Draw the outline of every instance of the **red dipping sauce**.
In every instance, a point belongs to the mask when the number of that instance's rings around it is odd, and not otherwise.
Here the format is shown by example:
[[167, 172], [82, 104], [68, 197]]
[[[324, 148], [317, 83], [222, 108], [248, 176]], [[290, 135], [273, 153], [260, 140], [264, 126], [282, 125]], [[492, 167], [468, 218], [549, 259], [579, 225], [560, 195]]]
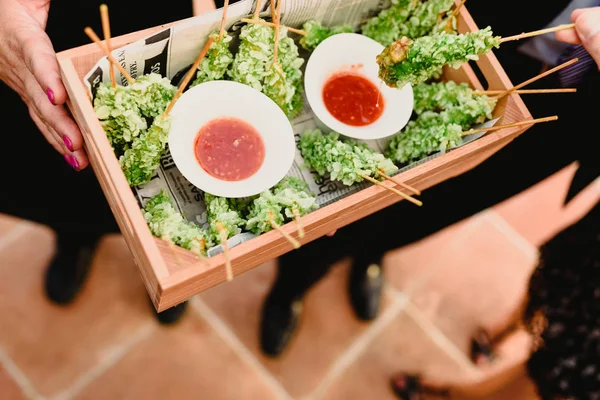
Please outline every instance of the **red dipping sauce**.
[[368, 79], [360, 75], [345, 72], [334, 75], [327, 81], [323, 89], [323, 99], [326, 107], [333, 117], [341, 122], [353, 126], [367, 126], [377, 121], [383, 113], [384, 109], [384, 102], [379, 89]]
[[196, 138], [195, 146], [196, 158], [203, 169], [212, 176], [218, 179], [226, 181], [240, 181], [249, 178], [259, 170], [265, 160], [265, 148], [263, 140], [257, 130], [249, 124], [241, 120], [233, 118], [219, 118], [209, 122], [201, 128]]

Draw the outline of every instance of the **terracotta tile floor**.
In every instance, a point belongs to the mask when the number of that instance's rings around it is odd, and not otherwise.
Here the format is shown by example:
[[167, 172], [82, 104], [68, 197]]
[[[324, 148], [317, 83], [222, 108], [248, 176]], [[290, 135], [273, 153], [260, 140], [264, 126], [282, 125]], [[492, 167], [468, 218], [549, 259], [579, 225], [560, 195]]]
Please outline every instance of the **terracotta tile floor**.
[[533, 387], [522, 374], [506, 374], [526, 358], [529, 337], [519, 333], [502, 345], [500, 361], [488, 369], [477, 369], [466, 356], [470, 337], [480, 326], [497, 331], [503, 328], [518, 308], [530, 273], [537, 260], [536, 246], [587, 210], [600, 195], [600, 185], [596, 182], [567, 210], [559, 208], [568, 180], [574, 171], [572, 167], [510, 201], [449, 228], [417, 244], [390, 252], [384, 260], [387, 282], [381, 315], [372, 323], [360, 323], [354, 317], [347, 298], [348, 261], [340, 263], [307, 295], [301, 328], [284, 356], [275, 361], [260, 355], [257, 342], [260, 306], [273, 280], [276, 266], [275, 261], [247, 273], [228, 285], [219, 286], [193, 299], [187, 315], [179, 325], [163, 329], [153, 319], [146, 294], [135, 266], [122, 239], [116, 235], [105, 238], [95, 254], [93, 270], [84, 291], [74, 304], [64, 308], [51, 305], [43, 298], [42, 277], [54, 250], [54, 235], [48, 228], [0, 215], [0, 400], [43, 399], [149, 399], [258, 399], [311, 400], [394, 399], [387, 382], [392, 374], [402, 371], [414, 372], [435, 383], [455, 385], [454, 399], [535, 399]]

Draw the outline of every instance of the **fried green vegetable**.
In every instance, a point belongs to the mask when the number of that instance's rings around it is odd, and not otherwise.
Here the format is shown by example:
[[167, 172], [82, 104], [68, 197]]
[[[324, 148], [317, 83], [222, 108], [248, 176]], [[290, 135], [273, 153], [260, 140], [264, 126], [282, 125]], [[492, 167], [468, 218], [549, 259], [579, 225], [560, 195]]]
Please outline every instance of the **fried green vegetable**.
[[464, 129], [469, 129], [475, 124], [481, 123], [488, 119], [492, 119], [492, 114], [498, 101], [482, 94], [478, 94], [466, 84], [458, 84], [452, 81], [428, 84], [417, 84], [413, 88], [415, 103], [414, 109], [416, 113], [420, 115], [428, 111], [440, 112], [440, 114], [444, 123], [454, 123], [459, 125]]
[[311, 193], [307, 184], [303, 181], [297, 178], [291, 177], [286, 177], [278, 184], [272, 190], [279, 204], [283, 206], [283, 212], [288, 219], [293, 219], [297, 216], [303, 216], [317, 209], [316, 197]]
[[226, 33], [219, 39], [219, 32], [213, 32], [211, 35], [214, 39], [206, 56], [199, 66], [196, 78], [191, 86], [193, 87], [202, 83], [210, 81], [220, 80], [224, 78], [230, 66], [234, 60], [233, 54], [230, 50], [230, 44], [232, 40], [232, 37]]
[[168, 139], [171, 121], [171, 117], [166, 117], [160, 116], [155, 119], [153, 124], [148, 131], [144, 132], [134, 139], [130, 148], [126, 150], [120, 158], [120, 164], [130, 186], [139, 186], [148, 183], [151, 179], [156, 170], [160, 165], [160, 160], [165, 151], [166, 146]]
[[307, 34], [300, 39], [300, 45], [305, 49], [312, 52], [318, 45], [331, 36], [343, 33], [351, 33], [355, 30], [349, 25], [344, 25], [329, 27], [323, 26], [321, 22], [314, 20], [310, 20], [303, 25], [303, 29]]
[[391, 140], [386, 155], [391, 159], [398, 163], [407, 163], [419, 160], [429, 155], [437, 152], [444, 151], [462, 144], [462, 134], [463, 130], [460, 125], [442, 123], [436, 113], [436, 117], [431, 118], [424, 117], [417, 121], [411, 121], [402, 133], [396, 136]]
[[214, 242], [220, 242], [220, 233], [217, 227], [217, 222], [220, 223], [227, 234], [227, 238], [235, 236], [241, 233], [242, 231], [241, 227], [245, 225], [246, 221], [241, 216], [240, 212], [231, 207], [231, 204], [228, 199], [205, 193], [204, 198], [207, 210], [208, 220], [210, 227], [210, 233]]
[[120, 155], [127, 149], [132, 141], [148, 128], [147, 120], [152, 120], [163, 112], [175, 94], [176, 89], [167, 78], [163, 78], [159, 75], [152, 73], [138, 78], [134, 84], [129, 86], [117, 86], [113, 88], [110, 84], [102, 84], [98, 87], [94, 101], [94, 109], [100, 121], [115, 152]]
[[407, 37], [412, 38], [418, 38], [430, 34], [437, 24], [440, 16], [452, 8], [455, 0], [427, 0], [417, 5], [413, 13], [406, 23], [406, 30], [402, 34]]
[[419, 0], [393, 0], [390, 8], [383, 10], [376, 16], [367, 21], [362, 27], [362, 34], [375, 40], [385, 46], [388, 46], [408, 33], [407, 27], [405, 23], [419, 4]]
[[255, 199], [250, 207], [250, 211], [247, 217], [246, 229], [249, 231], [258, 235], [268, 232], [274, 229], [272, 223], [280, 226], [284, 224], [285, 220], [284, 212], [284, 208], [277, 197], [273, 193], [271, 189], [263, 192], [260, 196]]
[[388, 86], [401, 88], [410, 83], [414, 85], [421, 83], [427, 80], [444, 66], [449, 65], [454, 68], [459, 68], [462, 64], [471, 60], [477, 60], [479, 55], [487, 53], [500, 45], [500, 37], [494, 37], [490, 27], [479, 31], [457, 35], [445, 33], [441, 33], [433, 36], [425, 36], [414, 40], [403, 38], [389, 46], [378, 56], [377, 61], [380, 67], [379, 76]]
[[300, 147], [306, 166], [314, 170], [321, 176], [329, 175], [332, 180], [341, 182], [345, 185], [349, 186], [364, 180], [363, 176], [379, 177], [380, 170], [389, 175], [397, 171], [396, 167], [393, 162], [382, 155], [370, 149], [367, 145], [349, 140], [340, 140], [340, 136], [337, 132], [325, 136], [319, 129], [304, 132], [301, 136]]
[[233, 63], [228, 72], [229, 76], [235, 81], [252, 87], [262, 92], [276, 102], [289, 118], [295, 118], [303, 108], [302, 85], [302, 75], [301, 68], [304, 61], [299, 55], [298, 49], [293, 39], [287, 37], [287, 29], [281, 29], [280, 34], [278, 61], [278, 65], [273, 63], [274, 57], [274, 49], [275, 33], [273, 28], [257, 24], [249, 24], [241, 30], [240, 38], [241, 42]]
[[206, 255], [205, 250], [213, 245], [209, 234], [205, 230], [194, 224], [185, 220], [181, 214], [176, 211], [168, 194], [163, 190], [147, 202], [143, 210], [144, 216], [153, 235], [159, 238], [168, 240], [181, 247], [192, 251], [201, 255]]

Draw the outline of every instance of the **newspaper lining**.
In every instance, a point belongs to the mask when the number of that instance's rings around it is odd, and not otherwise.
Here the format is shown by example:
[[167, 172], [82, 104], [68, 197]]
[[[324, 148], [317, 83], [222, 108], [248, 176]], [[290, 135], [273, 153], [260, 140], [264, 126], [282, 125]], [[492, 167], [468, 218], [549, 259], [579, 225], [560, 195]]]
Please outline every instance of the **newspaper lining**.
[[[218, 29], [221, 21], [221, 11], [217, 10], [174, 25], [160, 32], [114, 51], [113, 55], [133, 78], [154, 72], [169, 78], [177, 86], [189, 69], [204, 45], [210, 33]], [[322, 21], [326, 26], [348, 24], [357, 27], [367, 19], [389, 5], [389, 0], [287, 0], [282, 9], [282, 24], [293, 27], [301, 27], [306, 20], [315, 19]], [[161, 159], [161, 165], [148, 184], [133, 188], [141, 208], [151, 198], [162, 190], [170, 194], [176, 209], [188, 220], [207, 229], [207, 214], [202, 191], [188, 182], [177, 168], [168, 149]], [[366, 183], [357, 184], [350, 187], [317, 175], [306, 168], [299, 150], [297, 149], [294, 163], [288, 175], [304, 180], [317, 198], [317, 203], [322, 207], [369, 187]], [[239, 20], [252, 15], [257, 0], [243, 0], [229, 7], [227, 23], [228, 32], [236, 39], [243, 24]], [[85, 77], [84, 82], [92, 96], [101, 82], [110, 82], [109, 63], [106, 57], [101, 59]], [[311, 111], [305, 97], [305, 109], [292, 123], [297, 142], [300, 134], [308, 129], [318, 128], [327, 131]], [[256, 237], [250, 233], [243, 233], [228, 240], [228, 246], [233, 247]], [[382, 140], [368, 141], [368, 145], [376, 151], [383, 153], [390, 138]], [[261, 17], [270, 21], [270, 0], [262, 2]], [[403, 168], [400, 173], [443, 154], [439, 153]], [[118, 82], [125, 87], [129, 83], [119, 72], [115, 71]], [[465, 145], [485, 134], [481, 133], [464, 138]], [[222, 252], [220, 245], [209, 250], [209, 257]], [[496, 124], [495, 119], [481, 126], [488, 127]], [[300, 51], [305, 60], [308, 55]]]

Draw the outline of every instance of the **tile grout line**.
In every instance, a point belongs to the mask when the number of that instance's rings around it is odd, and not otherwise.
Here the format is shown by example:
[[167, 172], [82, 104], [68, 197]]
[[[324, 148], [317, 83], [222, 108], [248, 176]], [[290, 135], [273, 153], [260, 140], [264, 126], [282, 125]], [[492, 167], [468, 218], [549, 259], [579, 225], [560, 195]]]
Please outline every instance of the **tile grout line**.
[[481, 376], [481, 372], [477, 369], [465, 354], [427, 317], [422, 313], [420, 309], [409, 300], [408, 299], [406, 307], [406, 313], [427, 335], [435, 344], [451, 358], [460, 365], [469, 373], [470, 377], [475, 378]]
[[535, 260], [539, 257], [539, 252], [536, 246], [532, 244], [522, 235], [517, 231], [501, 216], [495, 210], [490, 210], [483, 216], [513, 244], [529, 257]]
[[72, 399], [79, 394], [90, 384], [114, 366], [138, 344], [149, 337], [155, 332], [156, 326], [154, 322], [149, 322], [141, 327], [140, 329], [120, 344], [112, 347], [107, 352], [108, 354], [104, 357], [93, 367], [78, 378], [71, 387], [68, 388], [61, 393], [53, 397], [53, 400], [67, 400]]
[[399, 315], [406, 306], [407, 300], [403, 295], [393, 295], [393, 303], [384, 311], [382, 315], [378, 318], [361, 334], [348, 347], [342, 355], [335, 360], [324, 378], [316, 389], [305, 398], [313, 400], [321, 399], [334, 382], [350, 367], [367, 348], [370, 343], [375, 339], [382, 330], [392, 323], [395, 318]]
[[28, 398], [32, 400], [46, 400], [42, 395], [38, 393], [36, 389], [32, 383], [27, 377], [19, 368], [10, 357], [6, 354], [2, 348], [0, 348], [0, 365], [6, 370], [8, 374], [19, 388], [24, 395]]
[[27, 221], [20, 221], [17, 225], [12, 228], [5, 234], [0, 237], [0, 253], [7, 247], [26, 233], [26, 231], [33, 225]]
[[260, 362], [256, 357], [240, 340], [227, 324], [202, 300], [197, 296], [190, 301], [194, 309], [198, 315], [208, 322], [211, 326], [238, 356], [247, 364], [254, 369], [254, 371], [270, 388], [275, 395], [281, 400], [293, 400], [293, 398], [286, 390], [283, 386]]

